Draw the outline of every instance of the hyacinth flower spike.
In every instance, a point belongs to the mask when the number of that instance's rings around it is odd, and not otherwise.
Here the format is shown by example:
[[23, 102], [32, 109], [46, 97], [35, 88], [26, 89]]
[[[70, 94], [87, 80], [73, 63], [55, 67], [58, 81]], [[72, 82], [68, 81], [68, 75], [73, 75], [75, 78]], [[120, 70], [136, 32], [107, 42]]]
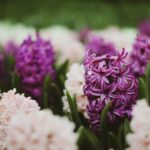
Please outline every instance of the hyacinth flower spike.
[[131, 66], [131, 70], [134, 76], [138, 78], [139, 77], [143, 76], [145, 72], [147, 65], [150, 60], [150, 38], [147, 37], [142, 35], [138, 35], [136, 40], [133, 46], [133, 49], [130, 55], [130, 59], [129, 61]]
[[137, 79], [132, 74], [130, 70], [130, 65], [124, 61], [127, 56], [127, 54], [123, 48], [122, 53], [118, 53], [117, 55], [104, 54], [106, 55], [99, 56], [95, 54], [90, 55], [91, 51], [88, 51], [86, 56], [84, 65], [85, 69], [85, 83], [84, 90], [85, 94], [88, 98], [89, 102], [89, 104], [87, 108], [88, 110], [89, 120], [92, 127], [94, 131], [96, 131], [100, 129], [100, 114], [106, 105], [107, 103], [111, 102], [111, 106], [107, 118], [108, 124], [118, 124], [122, 119], [126, 117], [130, 119], [131, 118], [131, 114], [132, 106], [135, 102], [136, 101], [138, 85], [137, 87]]
[[55, 79], [55, 70], [54, 68], [55, 56], [52, 45], [51, 44], [49, 41], [44, 41], [37, 33], [37, 37], [36, 40], [32, 40], [32, 39], [33, 38], [29, 37], [25, 40], [24, 41], [20, 47], [16, 58], [16, 67], [15, 65], [17, 76], [18, 74], [21, 79], [21, 86], [24, 92], [29, 95], [38, 100], [41, 98], [43, 85], [45, 77], [48, 76], [49, 76], [53, 79]]

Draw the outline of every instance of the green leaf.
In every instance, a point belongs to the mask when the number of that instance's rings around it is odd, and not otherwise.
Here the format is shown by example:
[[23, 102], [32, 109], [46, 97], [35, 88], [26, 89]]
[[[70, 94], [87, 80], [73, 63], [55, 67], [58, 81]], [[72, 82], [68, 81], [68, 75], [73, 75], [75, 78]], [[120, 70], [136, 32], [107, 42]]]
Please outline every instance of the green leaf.
[[65, 81], [65, 77], [61, 75], [58, 77], [58, 79], [60, 84], [63, 85], [64, 85]]
[[43, 95], [43, 100], [42, 98], [43, 104], [43, 108], [48, 108], [49, 102], [48, 104], [48, 99], [49, 97], [47, 92], [44, 92]]
[[52, 83], [51, 86], [52, 89], [53, 87], [53, 90], [57, 96], [58, 99], [61, 99], [61, 92], [57, 85], [54, 83]]
[[121, 150], [121, 148], [117, 137], [114, 133], [110, 132], [108, 134], [109, 143], [109, 147], [110, 147], [116, 150]]
[[16, 88], [16, 89], [19, 93], [20, 87], [20, 78], [16, 75], [18, 74], [12, 73], [11, 76], [11, 88]]
[[139, 87], [138, 92], [139, 96], [138, 94], [139, 99], [146, 98], [147, 98], [147, 93], [146, 84], [143, 78], [140, 77], [139, 80]]
[[123, 150], [127, 148], [126, 137], [126, 135], [130, 132], [131, 132], [129, 120], [126, 118], [125, 118], [123, 122], [120, 126], [120, 127], [118, 131], [118, 138], [120, 149], [121, 150]]
[[64, 63], [59, 66], [56, 66], [56, 71], [57, 75], [56, 78], [56, 82], [59, 88], [60, 90], [61, 88], [61, 94], [63, 94], [63, 91], [66, 78], [66, 73], [68, 69], [68, 61], [67, 59]]
[[50, 75], [47, 75], [44, 80], [43, 92], [45, 92], [49, 91], [50, 85], [52, 81]]
[[146, 71], [146, 83], [147, 95], [147, 99], [149, 105], [150, 103], [150, 63], [148, 63]]
[[107, 139], [107, 131], [108, 133], [107, 126], [107, 115], [109, 110], [111, 106], [111, 102], [107, 103], [107, 104], [104, 108], [101, 114], [100, 115], [100, 129], [101, 133], [100, 131], [101, 138], [106, 147], [107, 147], [108, 144], [106, 143], [108, 142]]
[[49, 94], [51, 82], [51, 78], [49, 75], [45, 77], [43, 87], [42, 98], [42, 102], [41, 107], [44, 108], [48, 108], [48, 106]]
[[59, 88], [60, 90], [61, 88], [61, 93], [63, 96], [63, 90], [65, 87], [64, 88], [65, 84], [65, 77], [61, 75], [59, 75], [56, 82]]
[[127, 134], [131, 132], [130, 123], [128, 119], [126, 118], [125, 117], [124, 124], [124, 149], [127, 148], [128, 144], [127, 145], [126, 138]]
[[73, 121], [76, 123], [76, 124], [78, 128], [81, 124], [81, 122], [78, 111], [77, 110], [76, 104], [74, 98], [71, 97], [68, 91], [66, 91], [67, 98], [71, 113]]
[[61, 75], [65, 75], [67, 71], [69, 62], [67, 59], [64, 63], [57, 67], [57, 74]]
[[84, 131], [84, 127], [82, 126], [80, 126], [77, 132], [78, 132], [79, 138], [78, 137], [78, 142], [77, 142], [79, 146], [83, 145], [84, 143], [85, 138]]
[[130, 132], [131, 132], [130, 124], [128, 119], [126, 118], [125, 117], [124, 124], [124, 132], [125, 136]]
[[63, 108], [62, 97], [61, 92], [58, 86], [54, 83], [52, 83], [51, 86], [51, 91], [54, 98], [53, 108], [53, 112], [57, 114], [62, 115], [63, 113]]
[[125, 139], [124, 136], [124, 126], [125, 125], [121, 124], [118, 131], [118, 138], [120, 149], [121, 150], [123, 150], [124, 144], [125, 146], [124, 139]]
[[90, 148], [91, 146], [93, 150], [104, 150], [103, 146], [101, 142], [102, 141], [98, 141], [100, 140], [96, 137], [96, 135], [92, 133], [89, 129], [87, 129], [82, 126], [78, 129], [79, 136], [78, 143], [79, 147], [86, 147], [86, 145], [90, 144]]
[[5, 60], [6, 60], [5, 63], [5, 67], [8, 73], [10, 73], [12, 70], [14, 66], [15, 62], [14, 56], [10, 55], [8, 55]]

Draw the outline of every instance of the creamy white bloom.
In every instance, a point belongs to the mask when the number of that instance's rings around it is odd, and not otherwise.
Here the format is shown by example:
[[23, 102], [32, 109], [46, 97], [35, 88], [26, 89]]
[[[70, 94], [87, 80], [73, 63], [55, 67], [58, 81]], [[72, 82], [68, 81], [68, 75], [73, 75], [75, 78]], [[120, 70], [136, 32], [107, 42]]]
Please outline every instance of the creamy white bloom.
[[138, 150], [136, 149], [143, 150], [150, 150], [150, 118], [148, 117], [150, 113], [150, 107], [146, 102], [146, 100], [139, 100], [135, 106], [134, 105], [133, 112], [133, 118], [131, 122], [131, 128], [133, 132], [128, 135], [127, 134], [127, 138], [128, 144], [131, 146], [127, 149], [130, 150]]
[[64, 92], [65, 96], [63, 96], [64, 109], [65, 111], [69, 111], [69, 106], [67, 101], [66, 92], [67, 90], [71, 95], [72, 96], [76, 95], [76, 100], [78, 111], [84, 114], [84, 115], [87, 119], [87, 112], [86, 110], [88, 102], [87, 98], [84, 94], [83, 88], [85, 83], [84, 76], [84, 69], [83, 65], [82, 65], [75, 63], [74, 65], [73, 63], [71, 67], [70, 65], [70, 69], [68, 73], [67, 74], [67, 79], [65, 83], [65, 90]]
[[7, 135], [7, 128], [11, 119], [19, 112], [23, 112], [28, 113], [34, 111], [38, 111], [39, 109], [39, 107], [35, 100], [30, 100], [32, 99], [26, 97], [22, 94], [23, 95], [17, 94], [15, 94], [16, 92], [15, 88], [14, 90], [11, 90], [6, 93], [4, 93], [1, 95], [0, 106], [0, 150], [3, 150], [5, 148], [5, 144]]
[[43, 111], [34, 112], [26, 114], [24, 113], [17, 114], [11, 121], [8, 130], [7, 146], [5, 147], [9, 150], [60, 150], [77, 150], [77, 134], [73, 132], [74, 128], [74, 124], [67, 119], [68, 118], [53, 115], [49, 110], [41, 110]]
[[127, 49], [126, 50], [126, 51], [131, 52], [133, 43], [137, 35], [137, 31], [135, 29], [131, 28], [125, 28], [121, 29], [117, 27], [113, 26], [111, 27], [109, 27], [105, 29], [97, 31], [94, 31], [93, 34], [95, 34], [103, 38], [108, 42], [113, 42], [118, 50], [122, 49], [123, 48]]
[[34, 38], [35, 38], [35, 29], [31, 27], [28, 27], [24, 25], [20, 24], [13, 25], [8, 23], [2, 22], [0, 22], [0, 45], [4, 46], [8, 41], [12, 41], [16, 43], [17, 44], [21, 44], [24, 39], [28, 36], [30, 35], [31, 36]]
[[74, 62], [78, 62], [81, 61], [84, 55], [84, 47], [82, 43], [80, 42], [79, 42], [77, 33], [74, 32], [70, 30], [65, 27], [61, 26], [54, 26], [49, 28], [41, 30], [41, 35], [46, 39], [51, 41], [53, 46], [56, 51], [58, 55], [58, 63], [62, 63], [63, 62], [67, 59], [69, 60], [70, 64]]

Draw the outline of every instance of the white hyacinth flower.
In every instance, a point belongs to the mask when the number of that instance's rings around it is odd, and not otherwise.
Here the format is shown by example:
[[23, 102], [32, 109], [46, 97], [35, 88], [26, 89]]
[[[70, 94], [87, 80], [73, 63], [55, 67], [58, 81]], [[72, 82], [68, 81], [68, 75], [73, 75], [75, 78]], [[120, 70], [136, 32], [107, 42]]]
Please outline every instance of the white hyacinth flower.
[[63, 99], [64, 106], [64, 110], [68, 112], [70, 111], [68, 102], [67, 101], [66, 91], [68, 91], [72, 97], [75, 96], [76, 98], [76, 100], [77, 108], [79, 112], [83, 113], [83, 115], [87, 118], [88, 114], [87, 116], [87, 110], [86, 112], [87, 108], [88, 100], [87, 98], [84, 94], [83, 88], [85, 83], [84, 76], [84, 66], [76, 63], [74, 65], [73, 63], [71, 67], [70, 65], [70, 69], [68, 73], [67, 74], [67, 79], [65, 83], [65, 87], [64, 94], [65, 94], [62, 99]]
[[22, 113], [16, 115], [11, 121], [8, 130], [7, 146], [5, 147], [9, 150], [60, 150], [77, 150], [77, 139], [78, 137], [76, 133], [74, 133], [74, 128], [75, 128], [74, 124], [67, 119], [68, 118], [53, 115], [49, 110], [43, 110], [36, 112], [32, 112], [28, 114]]

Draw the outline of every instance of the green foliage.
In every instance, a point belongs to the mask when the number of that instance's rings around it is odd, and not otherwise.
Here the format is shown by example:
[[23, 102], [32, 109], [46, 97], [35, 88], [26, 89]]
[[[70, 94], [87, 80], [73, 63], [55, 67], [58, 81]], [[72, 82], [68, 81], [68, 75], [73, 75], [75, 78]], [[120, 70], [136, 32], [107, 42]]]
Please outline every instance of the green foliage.
[[[15, 86], [18, 86], [19, 81], [19, 77], [18, 80], [14, 72], [14, 68], [15, 60], [13, 56], [11, 55], [7, 55], [9, 56], [5, 57], [4, 62], [4, 67], [6, 68], [3, 68], [5, 73], [4, 74], [2, 78], [1, 77], [0, 86], [1, 92], [5, 92], [11, 89], [12, 88], [17, 88], [15, 89], [19, 88]], [[2, 52], [3, 54], [3, 51]]]
[[78, 128], [81, 124], [81, 122], [79, 114], [77, 110], [76, 101], [74, 97], [73, 99], [67, 90], [66, 92], [67, 98], [71, 113], [72, 119], [75, 123], [77, 126]]
[[68, 68], [69, 61], [67, 59], [65, 62], [58, 66], [56, 66], [56, 68], [57, 72], [56, 70], [57, 74], [56, 82], [59, 86], [61, 90], [62, 88], [61, 92], [63, 92], [65, 82], [66, 78], [66, 75]]
[[114, 148], [114, 150], [121, 150], [121, 146], [120, 145], [119, 140], [116, 135], [112, 132], [109, 132], [108, 135], [109, 146], [112, 148]]
[[17, 74], [13, 72], [12, 74], [11, 72], [11, 88], [13, 88], [11, 89], [16, 88], [16, 89], [19, 93], [20, 89], [20, 79], [17, 75]]
[[50, 88], [52, 81], [51, 82], [51, 78], [49, 75], [45, 77], [43, 88], [42, 95], [41, 107], [44, 108], [48, 108], [49, 104], [49, 98]]
[[147, 94], [146, 84], [143, 78], [140, 77], [139, 79], [139, 83], [138, 96], [139, 99], [146, 98], [147, 98], [148, 92]]
[[65, 61], [62, 65], [54, 67], [56, 68], [56, 79], [53, 81], [49, 75], [45, 77], [45, 80], [43, 86], [43, 90], [42, 94], [43, 94], [41, 101], [41, 106], [44, 110], [44, 108], [48, 108], [52, 109], [52, 111], [56, 114], [63, 115], [63, 110], [62, 97], [64, 93], [63, 92], [64, 86], [64, 82], [66, 78], [66, 74], [68, 66], [68, 61]]
[[104, 149], [101, 142], [96, 136], [96, 135], [92, 133], [89, 129], [85, 128], [82, 126], [78, 129], [79, 136], [78, 143], [80, 149], [82, 150], [86, 149], [87, 150], [92, 150], [90, 149], [95, 150], [104, 150]]
[[145, 75], [146, 76], [145, 80], [147, 93], [147, 99], [149, 106], [150, 104], [150, 63], [148, 63]]
[[101, 133], [100, 131], [101, 137], [101, 138], [104, 144], [106, 149], [108, 148], [107, 145], [108, 145], [107, 141], [108, 143], [107, 139], [108, 140], [107, 134], [108, 130], [107, 125], [107, 120], [108, 112], [111, 106], [111, 103], [108, 103], [104, 108], [101, 114], [100, 115], [100, 127]]
[[117, 150], [123, 150], [127, 147], [126, 138], [127, 135], [130, 131], [131, 133], [130, 125], [129, 124], [129, 120], [125, 118], [123, 122], [120, 126], [118, 131], [118, 135], [116, 136], [118, 136], [118, 140], [119, 144], [118, 143], [119, 148], [118, 146], [119, 149]]
[[142, 20], [150, 17], [150, 13], [149, 9], [150, 9], [149, 1], [143, 0], [145, 1], [136, 0], [132, 1], [128, 0], [87, 0], [61, 0], [63, 1], [55, 0], [28, 0], [24, 1], [20, 0], [2, 0], [0, 7], [0, 19], [6, 20], [14, 22], [22, 22], [28, 25], [35, 26], [33, 27], [39, 28], [51, 25], [60, 24], [64, 25], [71, 28], [79, 29], [85, 26], [89, 26], [93, 28], [103, 28], [109, 25], [117, 24], [117, 25], [125, 27], [128, 26], [137, 26], [138, 22]]

